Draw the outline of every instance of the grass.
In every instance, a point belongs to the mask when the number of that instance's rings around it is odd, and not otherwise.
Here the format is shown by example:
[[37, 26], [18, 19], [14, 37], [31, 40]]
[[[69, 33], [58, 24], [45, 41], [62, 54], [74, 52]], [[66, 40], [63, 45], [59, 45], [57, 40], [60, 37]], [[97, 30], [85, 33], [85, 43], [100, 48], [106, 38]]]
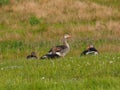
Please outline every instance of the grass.
[[119, 79], [120, 74], [119, 69], [119, 56], [120, 54], [115, 55], [111, 54], [106, 54], [104, 55], [95, 56], [79, 57], [67, 57], [62, 59], [50, 60], [31, 60], [29, 61], [24, 59], [10, 60], [2, 61], [0, 65], [1, 71], [1, 76], [0, 78], [2, 82], [0, 85], [1, 89], [24, 90], [38, 90], [40, 89], [45, 90], [49, 89], [50, 90], [57, 90], [55, 89], [61, 90], [65, 89], [66, 90], [73, 90], [77, 89], [88, 90], [88, 89], [93, 90], [118, 90], [120, 89], [119, 84], [120, 80]]
[[8, 0], [1, 0], [0, 2], [0, 6], [8, 4], [10, 1]]
[[103, 5], [106, 5], [111, 7], [118, 8], [120, 4], [120, 1], [118, 0], [106, 0], [103, 2], [100, 0], [90, 0], [96, 2]]
[[[0, 54], [0, 89], [3, 90], [119, 90], [120, 88], [120, 64], [119, 66], [120, 60], [120, 38], [119, 40], [120, 34], [120, 23], [119, 0], [58, 0], [1, 0], [0, 3]], [[60, 40], [65, 33], [69, 33], [72, 37], [69, 42], [71, 49], [66, 57], [53, 60], [26, 60], [26, 56], [32, 52], [32, 50], [36, 52], [38, 57], [43, 55], [53, 46], [61, 44]], [[80, 57], [80, 53], [85, 50], [88, 44], [93, 43], [100, 53], [98, 56], [86, 56]]]

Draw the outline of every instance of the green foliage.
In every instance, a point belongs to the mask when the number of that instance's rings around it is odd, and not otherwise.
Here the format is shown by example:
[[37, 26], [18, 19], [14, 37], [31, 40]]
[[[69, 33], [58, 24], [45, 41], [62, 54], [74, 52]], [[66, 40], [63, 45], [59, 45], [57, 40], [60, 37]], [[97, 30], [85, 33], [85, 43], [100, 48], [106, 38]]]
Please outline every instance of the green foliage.
[[9, 0], [0, 0], [0, 5], [4, 5], [9, 3], [11, 1]]
[[31, 18], [30, 16], [29, 22], [31, 26], [37, 26], [37, 29], [36, 30], [32, 30], [33, 33], [37, 33], [46, 31], [48, 26], [49, 25], [45, 22], [44, 18], [40, 18], [38, 19], [37, 17], [33, 16]]
[[43, 21], [43, 23], [42, 21], [39, 25], [39, 27], [36, 31], [36, 33], [40, 32], [44, 32], [47, 31], [48, 25], [48, 24]]
[[39, 19], [37, 17], [33, 16], [31, 18], [30, 16], [29, 23], [32, 25], [36, 25], [40, 23]]
[[0, 45], [0, 52], [9, 52], [11, 49], [11, 51], [19, 49], [19, 50], [23, 49], [23, 45], [24, 46], [22, 42], [20, 41], [4, 41], [6, 42], [1, 42]]
[[15, 48], [19, 48], [24, 45], [23, 44], [21, 41], [8, 41], [6, 42], [2, 42], [0, 46], [2, 46], [2, 48], [6, 48], [4, 47], [8, 48], [12, 48], [10, 49], [14, 48], [17, 49]]

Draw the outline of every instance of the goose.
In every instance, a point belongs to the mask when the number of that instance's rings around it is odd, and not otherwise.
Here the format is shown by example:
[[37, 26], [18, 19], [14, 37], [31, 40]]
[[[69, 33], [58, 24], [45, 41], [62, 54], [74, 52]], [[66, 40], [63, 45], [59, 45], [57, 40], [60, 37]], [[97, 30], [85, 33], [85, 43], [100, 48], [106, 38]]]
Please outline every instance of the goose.
[[71, 36], [69, 34], [65, 34], [63, 38], [63, 45], [55, 46], [50, 49], [47, 54], [42, 56], [41, 59], [44, 59], [49, 58], [47, 59], [51, 58], [54, 58], [63, 57], [70, 51], [70, 47], [67, 41], [67, 38], [68, 40]]
[[98, 54], [98, 50], [91, 44], [92, 45], [89, 45], [88, 49], [83, 51], [81, 54], [82, 55], [97, 55]]
[[35, 52], [30, 52], [32, 53], [25, 58], [29, 59], [37, 59], [36, 53]]

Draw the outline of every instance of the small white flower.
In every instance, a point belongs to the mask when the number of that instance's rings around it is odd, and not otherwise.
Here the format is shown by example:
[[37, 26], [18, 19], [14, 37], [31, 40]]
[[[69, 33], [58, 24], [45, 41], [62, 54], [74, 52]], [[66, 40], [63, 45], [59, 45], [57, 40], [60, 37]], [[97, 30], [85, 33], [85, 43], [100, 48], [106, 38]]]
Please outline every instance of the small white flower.
[[1, 70], [4, 70], [4, 68], [1, 68]]
[[41, 80], [44, 80], [45, 78], [46, 77], [42, 77]]
[[109, 61], [110, 64], [114, 63], [112, 62], [114, 61]]

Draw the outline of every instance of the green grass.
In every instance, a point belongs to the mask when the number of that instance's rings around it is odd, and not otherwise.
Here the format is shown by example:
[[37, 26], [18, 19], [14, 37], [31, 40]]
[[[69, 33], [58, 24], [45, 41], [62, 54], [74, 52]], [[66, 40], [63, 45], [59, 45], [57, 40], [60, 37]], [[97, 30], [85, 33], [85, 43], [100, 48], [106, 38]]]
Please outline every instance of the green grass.
[[[0, 15], [1, 19], [0, 20], [0, 90], [120, 90], [120, 50], [119, 45], [120, 47], [120, 40], [119, 38], [120, 34], [119, 27], [120, 19], [119, 10], [120, 4], [120, 0], [71, 0], [70, 3], [66, 4], [69, 0], [64, 3], [64, 0], [58, 0], [54, 2], [47, 0], [11, 0], [13, 1], [7, 0], [0, 0]], [[70, 46], [71, 50], [66, 57], [52, 60], [26, 60], [26, 56], [32, 52], [32, 50], [36, 52], [38, 57], [39, 57], [47, 53], [52, 46], [60, 44], [60, 40], [65, 33], [69, 33], [72, 37], [69, 41]], [[80, 53], [85, 50], [88, 44], [93, 43], [100, 53], [98, 56], [86, 56], [80, 57]], [[63, 5], [59, 6], [58, 1], [60, 1]], [[26, 9], [26, 11], [22, 11], [22, 7]], [[42, 13], [44, 17], [39, 17]], [[30, 9], [26, 8], [27, 4]], [[33, 14], [34, 10], [38, 10]], [[41, 6], [42, 3], [46, 5]], [[94, 7], [93, 3], [96, 3]], [[84, 1], [82, 2], [79, 3], [79, 1]], [[97, 26], [97, 21], [98, 23], [98, 29]], [[82, 14], [84, 16], [82, 19]], [[58, 12], [54, 10], [60, 11]], [[37, 12], [37, 16], [35, 13]], [[102, 10], [105, 9], [106, 11]], [[32, 2], [38, 2], [36, 3]]]
[[[114, 8], [118, 8], [120, 11], [119, 7], [120, 5], [120, 0], [107, 0], [101, 1], [103, 0], [90, 0], [88, 1], [92, 2], [90, 1], [103, 5], [108, 6]], [[86, 1], [85, 0], [80, 0], [83, 1]], [[87, 2], [88, 0], [86, 0]]]
[[1, 74], [0, 75], [1, 82], [0, 87], [3, 90], [49, 90], [80, 90], [78, 89], [85, 90], [119, 90], [120, 88], [119, 83], [120, 85], [120, 67], [119, 62], [120, 64], [119, 58], [120, 60], [120, 54], [106, 54], [104, 55], [102, 54], [98, 56], [92, 56], [82, 57], [76, 56], [78, 57], [69, 57], [53, 60], [31, 60], [21, 59], [5, 60], [0, 63]]
[[4, 5], [9, 4], [10, 1], [8, 0], [0, 0], [0, 6]]

